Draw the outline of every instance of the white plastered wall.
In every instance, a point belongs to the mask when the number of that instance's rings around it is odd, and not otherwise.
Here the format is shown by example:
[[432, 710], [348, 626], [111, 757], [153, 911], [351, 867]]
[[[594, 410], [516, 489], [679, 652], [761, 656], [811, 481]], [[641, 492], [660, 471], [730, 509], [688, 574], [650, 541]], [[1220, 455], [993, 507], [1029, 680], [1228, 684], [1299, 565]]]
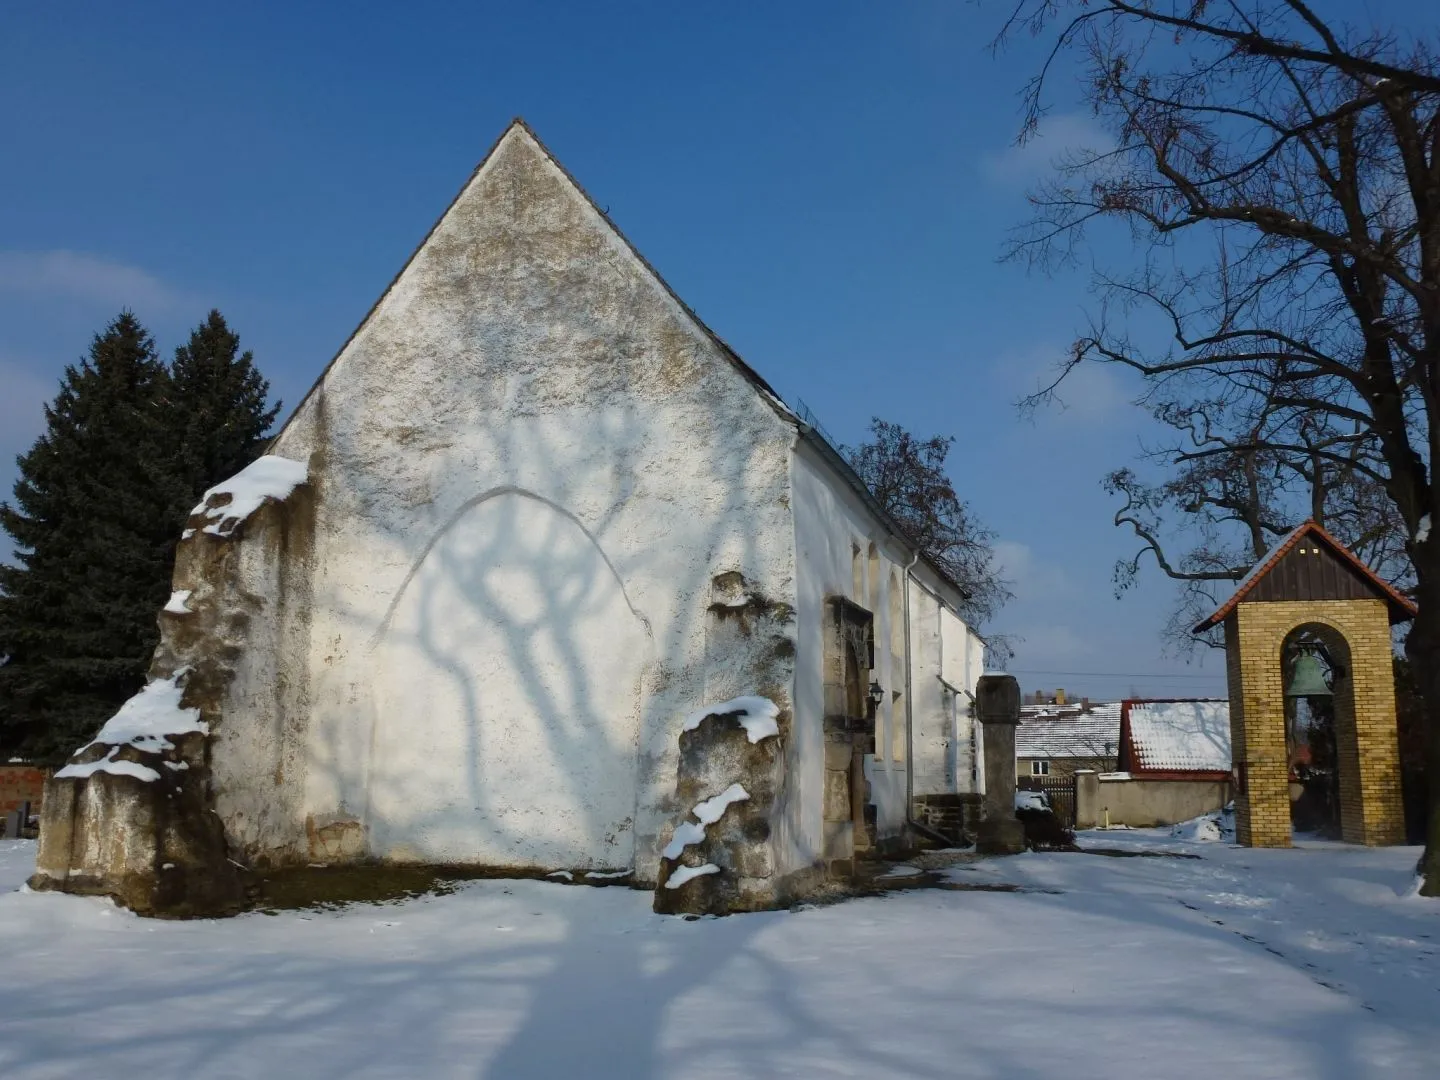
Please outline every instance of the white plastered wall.
[[[885, 692], [876, 718], [876, 753], [865, 762], [882, 837], [902, 830], [906, 816], [905, 673], [889, 643], [904, 632], [891, 622], [903, 618], [903, 604], [891, 604], [891, 587], [902, 582], [912, 553], [898, 542], [813, 446], [799, 441], [792, 465], [792, 506], [794, 514], [797, 650], [795, 676], [795, 734], [789, 771], [791, 787], [801, 794], [791, 813], [793, 836], [819, 855], [822, 829], [823, 737], [823, 640], [826, 598], [840, 594], [873, 611], [877, 659], [874, 677]], [[939, 676], [953, 663], [943, 659], [942, 626], [955, 639], [973, 644], [978, 641], [952, 611], [959, 597], [922, 563], [915, 565], [911, 586], [911, 693], [914, 700], [914, 789], [916, 794], [958, 790], [945, 782], [946, 756], [955, 711], [947, 704]], [[957, 661], [965, 687], [973, 691], [980, 669], [962, 653]], [[856, 574], [854, 552], [859, 549], [861, 570]], [[957, 789], [970, 790], [967, 773]], [[868, 554], [873, 543], [878, 557], [873, 563]], [[960, 724], [968, 724], [962, 702]], [[872, 578], [878, 574], [878, 589], [871, 587]]]
[[983, 668], [983, 643], [949, 604], [940, 601], [940, 584], [928, 570], [919, 567], [912, 583], [912, 644], [914, 660], [914, 793], [918, 795], [975, 791], [972, 696]]
[[[788, 460], [794, 429], [670, 296], [523, 127], [512, 127], [286, 427], [271, 453], [309, 462], [317, 501], [307, 649], [280, 673], [308, 703], [302, 768], [231, 793], [228, 813], [270, 803], [283, 785], [298, 809], [287, 823], [269, 825], [258, 846], [302, 850], [308, 833], [331, 823], [360, 822], [370, 855], [397, 860], [488, 862], [499, 865], [634, 866], [641, 880], [655, 877], [658, 833], [684, 809], [671, 806], [680, 722], [708, 700], [705, 639], [712, 576], [737, 569], [771, 598], [793, 596]], [[220, 733], [216, 754], [244, 755], [253, 742]], [[260, 691], [238, 679], [230, 700], [240, 704]], [[251, 763], [236, 757], [225, 772], [242, 777]]]

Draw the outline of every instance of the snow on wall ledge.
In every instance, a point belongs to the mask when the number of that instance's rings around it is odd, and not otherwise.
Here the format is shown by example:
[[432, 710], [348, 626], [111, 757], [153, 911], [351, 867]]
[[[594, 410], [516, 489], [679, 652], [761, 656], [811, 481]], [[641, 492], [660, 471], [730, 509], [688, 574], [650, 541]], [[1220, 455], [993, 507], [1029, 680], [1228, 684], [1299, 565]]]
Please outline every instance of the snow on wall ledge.
[[799, 881], [776, 860], [773, 820], [780, 811], [784, 785], [784, 732], [790, 717], [774, 700], [757, 694], [749, 694], [695, 712], [681, 725], [677, 799], [690, 803], [692, 817], [676, 824], [665, 850], [653, 908], [660, 913], [724, 914], [783, 906], [794, 899]]
[[259, 458], [237, 474], [207, 490], [190, 514], [192, 520], [198, 517], [202, 520], [186, 528], [185, 535], [186, 540], [198, 529], [209, 535], [228, 537], [267, 501], [283, 502], [301, 485], [308, 481], [307, 464], [267, 454]]
[[689, 716], [682, 727], [683, 732], [694, 731], [706, 717], [712, 715], [731, 717], [737, 720], [745, 731], [750, 744], [758, 743], [765, 738], [777, 736], [780, 732], [776, 721], [780, 708], [767, 698], [754, 695], [746, 695], [718, 705], [705, 707]]
[[[146, 782], [159, 781], [162, 773], [131, 757], [120, 757], [121, 751], [128, 747], [147, 755], [175, 749], [175, 741], [188, 734], [208, 734], [208, 726], [199, 719], [199, 709], [182, 707], [182, 689], [179, 682], [183, 671], [172, 678], [153, 681], [122, 705], [121, 709], [101, 729], [90, 743], [77, 752], [76, 757], [92, 757], [91, 761], [69, 763], [54, 774], [57, 779], [85, 779], [99, 772], [127, 775]], [[170, 761], [171, 769], [185, 769], [185, 763]], [[104, 756], [95, 759], [90, 751], [100, 748]]]
[[227, 862], [223, 829], [209, 809], [206, 743], [208, 728], [194, 703], [185, 703], [187, 671], [153, 681], [126, 702], [96, 736], [47, 781], [36, 872], [29, 883], [36, 889], [108, 895], [140, 913], [180, 915], [225, 913], [239, 908], [244, 895], [233, 866]]
[[[236, 912], [245, 902], [238, 861], [268, 854], [247, 846], [244, 828], [227, 836], [224, 802], [231, 784], [227, 773], [214, 768], [216, 745], [237, 735], [269, 744], [273, 815], [287, 811], [283, 742], [270, 720], [282, 675], [273, 666], [280, 641], [294, 636], [295, 604], [308, 560], [313, 511], [304, 464], [279, 458], [265, 458], [206, 493], [177, 549], [172, 595], [158, 614], [161, 636], [150, 670], [150, 679], [47, 784], [33, 888], [109, 896], [142, 915], [215, 915]], [[259, 669], [270, 690], [248, 690], [242, 703], [230, 700], [237, 672]], [[291, 822], [289, 849], [260, 861], [303, 857], [303, 824]]]

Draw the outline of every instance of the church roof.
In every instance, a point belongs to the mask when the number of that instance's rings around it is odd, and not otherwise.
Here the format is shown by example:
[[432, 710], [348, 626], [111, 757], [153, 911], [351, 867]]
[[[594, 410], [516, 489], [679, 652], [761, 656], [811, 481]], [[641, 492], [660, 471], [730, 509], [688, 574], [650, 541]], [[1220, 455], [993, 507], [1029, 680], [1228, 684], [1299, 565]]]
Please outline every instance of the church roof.
[[1415, 603], [1376, 574], [1316, 521], [1310, 518], [1277, 541], [1240, 581], [1234, 593], [1208, 617], [1193, 628], [1192, 633], [1201, 633], [1223, 622], [1240, 603], [1248, 601], [1306, 600], [1378, 598], [1388, 603], [1392, 624], [1413, 618], [1417, 612]]
[[516, 132], [522, 132], [557, 169], [622, 242], [632, 255], [669, 296], [737, 369], [780, 412], [790, 418], [799, 420], [772, 386], [751, 367], [687, 305], [564, 165], [549, 149], [525, 120], [517, 115], [490, 147], [452, 199], [349, 336], [334, 355], [291, 415], [291, 419], [299, 415], [306, 401], [324, 383], [326, 376], [431, 240], [432, 236], [505, 141]]

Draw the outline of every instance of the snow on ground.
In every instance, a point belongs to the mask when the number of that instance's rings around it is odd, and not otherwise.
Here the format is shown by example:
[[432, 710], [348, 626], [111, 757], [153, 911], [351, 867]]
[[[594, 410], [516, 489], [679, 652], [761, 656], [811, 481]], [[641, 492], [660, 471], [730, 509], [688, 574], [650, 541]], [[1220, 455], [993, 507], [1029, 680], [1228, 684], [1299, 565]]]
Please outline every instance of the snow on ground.
[[[1034, 885], [1058, 893], [920, 890], [806, 910], [693, 921], [651, 914], [649, 893], [524, 881], [475, 881], [454, 894], [389, 905], [187, 922], [144, 921], [99, 900], [11, 891], [0, 894], [0, 1069], [6, 1080], [78, 1076], [384, 1078], [922, 1077], [1212, 1080], [1216, 1077], [1341, 1079], [1435, 1077], [1440, 1041], [1440, 904], [1411, 896], [1415, 849], [1366, 850], [1324, 844], [1293, 851], [1253, 851], [1135, 831], [1082, 834], [1084, 845], [1193, 853], [1201, 859], [1050, 854], [968, 862], [945, 872], [953, 883]], [[34, 842], [0, 840], [0, 890], [17, 890], [33, 863]]]

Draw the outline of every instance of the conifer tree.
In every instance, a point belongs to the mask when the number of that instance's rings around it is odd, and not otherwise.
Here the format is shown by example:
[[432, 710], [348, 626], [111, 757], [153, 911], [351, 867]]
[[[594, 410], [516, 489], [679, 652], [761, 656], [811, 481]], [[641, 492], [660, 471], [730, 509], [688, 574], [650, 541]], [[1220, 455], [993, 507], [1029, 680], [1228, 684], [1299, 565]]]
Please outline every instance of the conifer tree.
[[178, 496], [169, 419], [163, 406], [169, 376], [148, 333], [128, 310], [94, 338], [88, 357], [67, 368], [57, 398], [46, 408], [47, 430], [20, 459], [13, 503], [0, 504], [0, 525], [16, 541], [15, 566], [0, 565], [0, 741], [0, 751], [59, 761], [85, 741], [140, 685], [158, 636], [156, 613], [166, 600], [177, 532], [173, 508]]
[[180, 510], [181, 520], [204, 490], [239, 471], [256, 458], [280, 405], [267, 406], [269, 384], [255, 368], [251, 351], [239, 352], [239, 339], [218, 310], [212, 310], [204, 321], [192, 331], [189, 341], [175, 350], [168, 403], [178, 438], [179, 471], [185, 485], [184, 505]]

